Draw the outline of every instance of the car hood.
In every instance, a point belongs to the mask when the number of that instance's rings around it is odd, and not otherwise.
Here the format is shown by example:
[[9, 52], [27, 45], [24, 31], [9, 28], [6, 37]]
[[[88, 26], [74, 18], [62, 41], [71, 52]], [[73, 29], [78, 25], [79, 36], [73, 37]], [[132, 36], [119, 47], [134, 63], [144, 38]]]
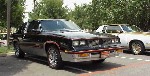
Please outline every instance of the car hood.
[[126, 34], [137, 35], [141, 35], [146, 36], [150, 36], [150, 32], [129, 32]]
[[74, 39], [86, 39], [99, 38], [99, 36], [97, 35], [92, 34], [80, 31], [74, 32], [59, 32], [55, 31], [57, 32], [51, 32], [51, 34], [64, 37]]
[[103, 33], [94, 33], [95, 35], [99, 35], [99, 37], [104, 38], [116, 38], [117, 36], [111, 34]]

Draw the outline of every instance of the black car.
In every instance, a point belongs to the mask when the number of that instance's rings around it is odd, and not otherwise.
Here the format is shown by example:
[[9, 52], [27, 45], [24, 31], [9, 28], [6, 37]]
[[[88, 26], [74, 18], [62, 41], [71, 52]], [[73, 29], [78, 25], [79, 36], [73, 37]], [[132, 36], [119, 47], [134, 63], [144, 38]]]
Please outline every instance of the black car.
[[119, 47], [120, 43], [119, 38], [114, 36], [100, 36], [88, 33], [86, 33], [80, 29], [81, 28], [74, 23], [75, 22], [64, 20], [66, 19], [40, 19], [38, 20], [34, 20], [26, 23], [22, 25], [18, 31], [18, 32], [13, 34], [14, 39], [13, 42], [15, 50], [16, 50], [15, 55], [19, 58], [23, 58], [25, 55], [27, 53], [40, 56], [47, 57], [48, 59], [48, 63], [51, 68], [53, 68], [57, 69], [63, 66], [63, 61], [76, 62], [90, 61], [97, 62], [102, 62], [108, 57], [118, 55], [118, 52], [122, 51], [120, 45]]

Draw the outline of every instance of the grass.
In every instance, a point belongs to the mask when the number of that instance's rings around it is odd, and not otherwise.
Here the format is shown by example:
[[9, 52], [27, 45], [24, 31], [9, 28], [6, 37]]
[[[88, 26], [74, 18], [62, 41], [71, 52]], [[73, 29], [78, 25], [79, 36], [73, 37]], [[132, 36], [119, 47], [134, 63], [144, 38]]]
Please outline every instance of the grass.
[[11, 45], [9, 50], [7, 47], [3, 46], [1, 46], [0, 49], [0, 54], [9, 53], [7, 52], [12, 52], [13, 51], [13, 47]]

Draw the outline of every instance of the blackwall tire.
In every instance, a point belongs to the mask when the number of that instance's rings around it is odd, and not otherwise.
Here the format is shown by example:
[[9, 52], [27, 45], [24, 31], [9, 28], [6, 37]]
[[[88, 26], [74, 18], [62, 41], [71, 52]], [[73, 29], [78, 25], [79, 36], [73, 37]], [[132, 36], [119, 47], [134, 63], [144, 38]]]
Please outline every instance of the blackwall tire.
[[18, 58], [24, 58], [25, 54], [20, 48], [17, 42], [14, 44], [15, 52], [15, 56]]

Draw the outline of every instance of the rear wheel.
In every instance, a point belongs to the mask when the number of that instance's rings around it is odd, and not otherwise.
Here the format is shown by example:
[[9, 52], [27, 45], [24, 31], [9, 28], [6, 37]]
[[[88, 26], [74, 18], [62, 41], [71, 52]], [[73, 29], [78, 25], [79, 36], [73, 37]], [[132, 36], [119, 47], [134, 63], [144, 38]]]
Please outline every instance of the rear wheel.
[[62, 61], [60, 53], [56, 47], [52, 46], [51, 45], [48, 49], [47, 53], [48, 63], [50, 68], [56, 69], [60, 69], [62, 66]]
[[132, 42], [130, 46], [130, 48], [133, 54], [137, 55], [142, 54], [143, 54], [143, 53], [145, 50], [143, 43], [139, 41], [134, 41], [136, 42]]
[[15, 51], [15, 56], [18, 58], [24, 58], [25, 54], [20, 48], [17, 41], [16, 43], [15, 41], [14, 45]]

